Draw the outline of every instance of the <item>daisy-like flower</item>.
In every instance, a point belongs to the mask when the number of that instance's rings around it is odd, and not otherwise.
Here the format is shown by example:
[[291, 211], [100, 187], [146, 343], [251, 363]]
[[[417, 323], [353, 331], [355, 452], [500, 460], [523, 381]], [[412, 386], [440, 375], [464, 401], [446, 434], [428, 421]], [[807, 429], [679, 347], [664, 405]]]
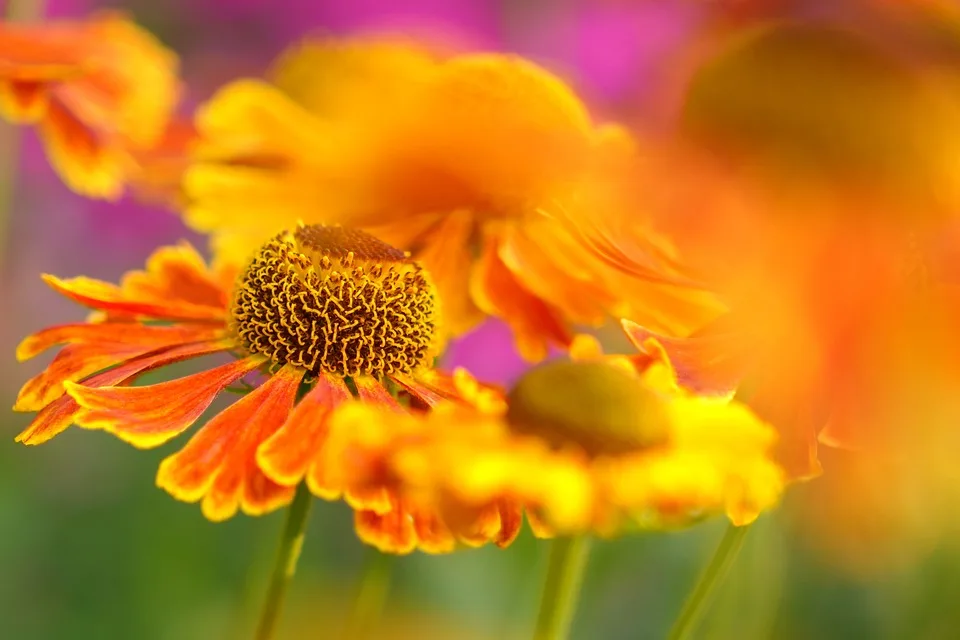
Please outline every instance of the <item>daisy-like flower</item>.
[[684, 385], [703, 393], [726, 394], [737, 389], [738, 397], [780, 432], [778, 457], [793, 479], [809, 478], [820, 474], [819, 445], [869, 450], [876, 456], [902, 447], [897, 440], [919, 439], [918, 424], [931, 427], [941, 421], [918, 420], [919, 413], [956, 412], [955, 392], [933, 394], [954, 387], [959, 344], [955, 208], [959, 193], [952, 159], [958, 135], [957, 102], [942, 85], [870, 41], [832, 27], [782, 24], [740, 34], [696, 72], [687, 91], [681, 136], [665, 144], [655, 170], [686, 187], [658, 200], [659, 213], [685, 257], [729, 304], [731, 313], [678, 340], [631, 321], [624, 324], [638, 347], [653, 337], [667, 350]]
[[138, 154], [150, 149], [163, 135], [180, 94], [176, 57], [151, 35], [121, 15], [106, 12], [82, 21], [61, 21], [37, 24], [0, 22], [0, 114], [17, 123], [35, 124], [51, 163], [69, 188], [89, 197], [115, 199], [121, 195], [131, 173], [138, 169]]
[[545, 356], [548, 346], [570, 344], [569, 323], [599, 324], [615, 308], [674, 335], [694, 330], [719, 313], [717, 303], [690, 282], [668, 243], [651, 230], [637, 244], [648, 260], [628, 276], [601, 260], [583, 242], [582, 229], [612, 209], [632, 210], [635, 227], [645, 227], [644, 218], [629, 196], [634, 149], [630, 136], [620, 127], [595, 123], [575, 93], [554, 75], [521, 57], [493, 54], [444, 55], [398, 41], [364, 40], [308, 41], [283, 55], [268, 82], [244, 80], [226, 86], [196, 113], [200, 140], [184, 179], [187, 223], [212, 235], [217, 255], [246, 257], [268, 220], [303, 220], [359, 227], [410, 253], [435, 276], [448, 333], [463, 333], [487, 314], [503, 318], [513, 329], [520, 352], [532, 361]]
[[575, 341], [573, 353], [579, 360], [550, 362], [528, 372], [504, 398], [477, 388], [468, 377], [455, 378], [463, 397], [472, 400], [469, 404], [445, 403], [426, 415], [396, 415], [369, 406], [353, 405], [333, 418], [328, 456], [349, 456], [356, 464], [338, 467], [350, 487], [394, 481], [411, 500], [437, 509], [452, 530], [477, 522], [477, 514], [507, 500], [523, 504], [538, 535], [592, 532], [609, 536], [634, 529], [660, 529], [687, 525], [713, 514], [726, 513], [735, 525], [747, 524], [776, 503], [783, 487], [783, 474], [769, 454], [776, 434], [744, 405], [717, 397], [698, 397], [680, 388], [662, 351], [657, 358], [599, 357], [598, 344], [586, 338]]
[[[65, 345], [47, 369], [23, 386], [14, 409], [40, 413], [17, 439], [27, 445], [44, 442], [74, 423], [87, 428], [105, 430], [138, 447], [156, 447], [190, 428], [224, 389], [253, 375], [260, 384], [210, 419], [182, 449], [161, 462], [156, 482], [175, 497], [188, 502], [202, 501], [202, 512], [211, 520], [229, 519], [238, 509], [255, 516], [287, 504], [302, 478], [316, 494], [332, 499], [341, 491], [327, 480], [330, 470], [320, 464], [330, 413], [355, 395], [361, 402], [403, 410], [386, 386], [402, 388], [415, 406], [428, 406], [453, 395], [453, 387], [430, 368], [435, 352], [436, 317], [433, 288], [424, 270], [403, 253], [360, 231], [313, 225], [282, 233], [267, 242], [240, 274], [212, 271], [189, 246], [160, 249], [149, 259], [146, 270], [128, 274], [119, 286], [82, 277], [66, 280], [45, 276], [47, 283], [63, 295], [97, 311], [91, 321], [52, 327], [29, 337], [19, 346], [18, 359], [25, 360], [58, 343]], [[422, 538], [440, 536], [429, 528], [430, 514], [399, 512], [404, 507], [383, 489], [344, 496], [359, 509], [372, 511], [389, 526], [391, 519], [416, 521]], [[233, 360], [178, 379], [142, 386], [131, 385], [141, 374], [175, 362], [222, 352], [236, 354]]]

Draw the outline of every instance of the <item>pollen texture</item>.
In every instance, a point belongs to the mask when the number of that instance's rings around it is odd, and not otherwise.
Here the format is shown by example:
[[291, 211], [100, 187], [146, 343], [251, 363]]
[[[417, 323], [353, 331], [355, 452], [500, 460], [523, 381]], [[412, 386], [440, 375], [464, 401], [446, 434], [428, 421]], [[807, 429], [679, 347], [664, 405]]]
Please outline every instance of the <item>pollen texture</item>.
[[424, 270], [402, 252], [364, 232], [340, 227], [311, 225], [280, 234], [265, 244], [241, 275], [236, 286], [232, 311], [233, 326], [244, 349], [268, 356], [277, 365], [294, 364], [314, 374], [331, 373], [342, 376], [372, 375], [376, 377], [410, 372], [429, 361], [433, 354], [436, 311], [433, 288]]

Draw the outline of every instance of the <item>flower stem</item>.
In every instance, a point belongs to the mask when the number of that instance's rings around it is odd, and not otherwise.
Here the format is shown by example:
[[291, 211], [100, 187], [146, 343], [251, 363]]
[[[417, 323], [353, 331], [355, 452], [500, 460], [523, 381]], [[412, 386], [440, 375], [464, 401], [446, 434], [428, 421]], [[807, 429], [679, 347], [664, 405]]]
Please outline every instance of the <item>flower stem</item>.
[[347, 624], [347, 633], [342, 637], [354, 640], [363, 640], [374, 630], [380, 618], [389, 593], [394, 556], [380, 552], [372, 546], [366, 550], [366, 555], [358, 589]]
[[312, 497], [305, 484], [301, 483], [297, 488], [294, 498], [287, 512], [287, 516], [271, 580], [256, 630], [255, 640], [269, 640], [274, 637], [276, 626], [289, 583], [295, 572], [303, 542], [309, 513], [312, 502]]
[[700, 618], [707, 609], [714, 591], [732, 566], [743, 544], [746, 534], [750, 527], [729, 525], [712, 558], [700, 577], [695, 587], [688, 597], [679, 616], [671, 629], [668, 640], [685, 640], [694, 630]]
[[549, 559], [534, 636], [534, 640], [562, 640], [568, 636], [570, 626], [575, 612], [581, 584], [589, 553], [590, 539], [585, 535], [570, 537], [555, 538], [551, 543]]

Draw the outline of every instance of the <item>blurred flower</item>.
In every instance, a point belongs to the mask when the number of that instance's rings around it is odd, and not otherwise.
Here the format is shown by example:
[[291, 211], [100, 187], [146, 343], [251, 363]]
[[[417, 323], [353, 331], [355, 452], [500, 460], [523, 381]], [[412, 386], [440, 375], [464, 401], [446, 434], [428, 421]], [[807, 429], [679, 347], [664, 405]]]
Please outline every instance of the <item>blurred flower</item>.
[[[421, 267], [393, 248], [360, 231], [314, 225], [285, 232], [268, 241], [232, 285], [234, 272], [210, 270], [187, 245], [160, 249], [149, 259], [146, 270], [129, 273], [119, 286], [81, 277], [66, 281], [47, 275], [44, 280], [61, 294], [98, 311], [90, 321], [48, 328], [22, 341], [17, 356], [22, 361], [58, 344], [66, 344], [46, 370], [23, 386], [14, 409], [40, 413], [17, 439], [26, 444], [39, 444], [62, 432], [70, 423], [105, 430], [140, 448], [156, 447], [184, 431], [203, 414], [222, 390], [259, 370], [267, 378], [204, 425], [183, 449], [162, 461], [156, 482], [175, 497], [190, 502], [202, 500], [203, 513], [211, 520], [227, 519], [239, 509], [256, 516], [288, 503], [302, 478], [317, 495], [331, 498], [340, 493], [317, 460], [323, 453], [328, 418], [335, 408], [355, 395], [361, 402], [403, 410], [384, 385], [399, 385], [419, 408], [456, 395], [452, 386], [428, 367], [434, 355], [435, 317], [432, 288]], [[175, 362], [226, 351], [239, 354], [235, 360], [180, 379], [143, 386], [129, 386], [140, 374]], [[404, 521], [410, 517], [384, 490], [346, 495], [348, 502], [385, 518]]]
[[152, 147], [162, 136], [179, 96], [176, 57], [154, 38], [121, 15], [106, 12], [82, 21], [59, 21], [41, 24], [0, 23], [0, 113], [14, 122], [36, 124], [51, 163], [69, 188], [89, 197], [118, 199], [131, 173], [137, 169], [138, 154]]
[[[701, 66], [689, 83], [679, 139], [668, 141], [653, 171], [685, 186], [682, 190], [668, 186], [652, 196], [667, 231], [693, 269], [730, 304], [731, 313], [681, 340], [658, 337], [679, 369], [681, 381], [702, 392], [727, 393], [738, 387], [738, 396], [780, 432], [779, 457], [794, 478], [818, 475], [817, 442], [850, 447], [885, 446], [889, 430], [911, 433], [917, 428], [906, 407], [914, 406], [911, 388], [944, 384], [955, 376], [948, 363], [957, 359], [955, 269], [957, 253], [945, 236], [959, 195], [952, 157], [957, 141], [957, 104], [933, 78], [926, 77], [868, 40], [836, 28], [805, 25], [776, 25], [739, 36]], [[656, 334], [628, 322], [638, 346]], [[899, 426], [891, 417], [906, 418]]]
[[[512, 327], [521, 354], [532, 361], [544, 357], [548, 346], [569, 344], [569, 322], [599, 324], [613, 309], [629, 309], [639, 318], [671, 334], [696, 329], [718, 313], [718, 304], [686, 279], [666, 242], [649, 230], [626, 195], [634, 149], [628, 134], [616, 126], [596, 126], [575, 94], [555, 76], [520, 57], [492, 54], [450, 55], [398, 40], [311, 40], [289, 50], [278, 62], [268, 83], [245, 79], [227, 86], [198, 111], [196, 122], [201, 141], [185, 178], [188, 224], [212, 234], [218, 254], [245, 259], [268, 224], [299, 219], [359, 227], [410, 253], [435, 277], [448, 332], [457, 335], [473, 327], [486, 314], [500, 317]], [[645, 267], [628, 277], [595, 258], [580, 239], [581, 226], [615, 208], [628, 209], [648, 234], [638, 244], [648, 252]]]
[[446, 524], [456, 531], [479, 521], [478, 515], [507, 502], [523, 503], [539, 535], [592, 531], [607, 536], [634, 529], [658, 529], [688, 525], [704, 517], [724, 511], [736, 525], [747, 524], [778, 501], [783, 475], [768, 455], [775, 433], [741, 404], [726, 399], [698, 397], [680, 388], [666, 358], [600, 358], [598, 344], [582, 338], [575, 343], [574, 353], [581, 361], [552, 361], [524, 375], [505, 399], [478, 388], [464, 374], [454, 378], [469, 405], [446, 403], [423, 415], [398, 415], [358, 404], [339, 412], [332, 422], [328, 455], [357, 461], [340, 467], [349, 484], [395, 482], [413, 501], [438, 507]]

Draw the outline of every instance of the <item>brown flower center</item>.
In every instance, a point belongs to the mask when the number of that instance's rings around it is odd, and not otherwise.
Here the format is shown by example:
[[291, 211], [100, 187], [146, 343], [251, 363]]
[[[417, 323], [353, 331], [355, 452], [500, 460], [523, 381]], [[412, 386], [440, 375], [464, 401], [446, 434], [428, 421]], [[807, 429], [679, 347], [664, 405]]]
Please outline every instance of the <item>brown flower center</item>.
[[603, 362], [552, 361], [532, 370], [521, 378], [508, 394], [507, 422], [515, 432], [538, 436], [557, 448], [575, 443], [591, 456], [627, 454], [665, 443], [669, 436], [669, 421], [663, 399], [627, 372]]
[[242, 346], [250, 352], [266, 355], [279, 365], [294, 364], [314, 374], [325, 372], [343, 376], [369, 375], [376, 376], [410, 372], [428, 362], [433, 355], [436, 316], [433, 287], [421, 266], [408, 258], [406, 254], [364, 232], [335, 226], [312, 225], [279, 234], [263, 246], [237, 281], [232, 311], [233, 325]]

